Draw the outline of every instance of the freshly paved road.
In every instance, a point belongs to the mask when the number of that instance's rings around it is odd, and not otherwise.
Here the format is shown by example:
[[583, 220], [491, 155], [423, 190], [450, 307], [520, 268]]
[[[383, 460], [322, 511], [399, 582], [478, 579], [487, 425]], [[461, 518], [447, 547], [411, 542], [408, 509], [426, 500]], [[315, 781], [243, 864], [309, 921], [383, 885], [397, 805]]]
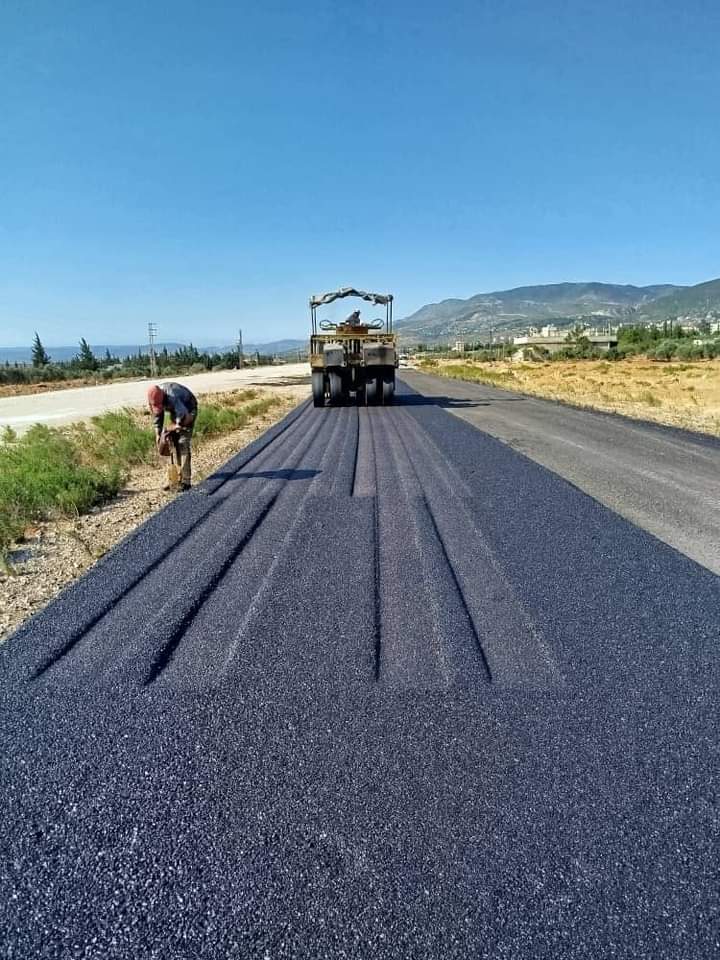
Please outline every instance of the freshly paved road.
[[491, 387], [412, 372], [405, 379], [429, 399], [564, 477], [595, 498], [716, 573], [720, 573], [720, 439], [612, 415], [580, 409]]
[[405, 388], [394, 408], [315, 410], [305, 405], [189, 494], [173, 501], [0, 649], [0, 955], [4, 958], [434, 957], [551, 958], [706, 958], [718, 956], [718, 711], [720, 592], [717, 577], [536, 463]]
[[[149, 380], [109, 382], [102, 385], [51, 391], [44, 393], [0, 398], [0, 430], [7, 425], [21, 434], [36, 422], [54, 426], [89, 419], [93, 416], [110, 410], [144, 406]], [[282, 365], [221, 371], [179, 377], [195, 393], [223, 391], [247, 387], [250, 383], [271, 384], [282, 380], [310, 375], [308, 363]]]

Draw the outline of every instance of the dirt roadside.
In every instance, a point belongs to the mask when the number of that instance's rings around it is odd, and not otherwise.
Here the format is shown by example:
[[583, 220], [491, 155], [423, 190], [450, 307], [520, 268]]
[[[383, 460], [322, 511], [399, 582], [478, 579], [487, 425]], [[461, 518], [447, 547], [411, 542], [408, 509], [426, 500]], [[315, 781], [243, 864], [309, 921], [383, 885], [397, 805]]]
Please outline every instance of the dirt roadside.
[[[141, 466], [133, 469], [129, 480], [118, 497], [88, 514], [72, 519], [58, 519], [39, 523], [27, 531], [26, 536], [9, 557], [14, 573], [10, 575], [0, 571], [0, 643], [29, 616], [40, 610], [64, 587], [81, 575], [112, 547], [176, 495], [162, 490], [167, 460], [150, 466]], [[299, 402], [308, 396], [308, 386], [296, 383], [279, 386], [263, 386], [258, 397], [278, 396], [282, 402], [246, 426], [231, 433], [193, 444], [193, 481], [199, 482], [280, 419]]]
[[78, 388], [88, 386], [98, 386], [116, 382], [129, 382], [142, 380], [139, 376], [115, 377], [111, 381], [94, 377], [81, 377], [67, 380], [51, 381], [44, 381], [27, 384], [0, 384], [0, 397], [27, 396]]

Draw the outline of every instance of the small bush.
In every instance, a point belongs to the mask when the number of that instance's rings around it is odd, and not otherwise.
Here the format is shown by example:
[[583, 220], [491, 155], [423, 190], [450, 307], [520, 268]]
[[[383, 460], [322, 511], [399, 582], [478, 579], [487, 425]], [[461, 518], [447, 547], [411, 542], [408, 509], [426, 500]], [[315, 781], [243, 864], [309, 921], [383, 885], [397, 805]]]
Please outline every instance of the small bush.
[[22, 438], [9, 441], [0, 446], [0, 553], [4, 554], [14, 539], [21, 536], [28, 523], [45, 518], [54, 513], [70, 515], [84, 512], [119, 492], [123, 479], [121, 470], [115, 464], [106, 468], [84, 465], [79, 461], [77, 447], [66, 434], [42, 425], [35, 425]]
[[93, 439], [94, 454], [99, 462], [132, 465], [151, 461], [155, 454], [155, 441], [154, 430], [149, 426], [143, 427], [138, 424], [136, 416], [131, 410], [126, 409], [119, 411], [111, 411], [92, 418], [93, 429], [90, 433]]
[[[233, 431], [246, 425], [250, 419], [262, 415], [281, 401], [276, 397], [271, 397], [243, 406], [235, 406], [227, 404], [200, 403], [194, 434], [197, 438], [201, 439]], [[238, 396], [244, 398], [257, 396], [254, 391], [246, 391]]]
[[663, 340], [653, 349], [649, 349], [647, 353], [648, 359], [659, 361], [668, 361], [675, 356], [678, 346], [678, 342], [671, 340]]

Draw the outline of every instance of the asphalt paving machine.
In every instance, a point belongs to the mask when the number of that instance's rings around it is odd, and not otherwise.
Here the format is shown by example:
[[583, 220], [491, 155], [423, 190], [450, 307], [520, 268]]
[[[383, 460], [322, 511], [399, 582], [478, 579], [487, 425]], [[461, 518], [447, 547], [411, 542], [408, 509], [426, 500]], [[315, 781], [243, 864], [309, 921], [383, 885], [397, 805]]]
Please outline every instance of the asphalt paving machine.
[[[310, 355], [313, 401], [316, 407], [324, 406], [327, 400], [332, 407], [347, 404], [353, 397], [358, 404], [388, 404], [392, 402], [395, 390], [395, 371], [399, 364], [392, 318], [393, 295], [361, 291], [351, 287], [310, 297], [312, 331], [310, 341]], [[385, 321], [380, 318], [367, 323], [360, 320], [359, 311], [355, 311], [344, 321], [318, 320], [317, 311], [320, 307], [344, 298], [358, 298], [376, 305], [385, 306]]]

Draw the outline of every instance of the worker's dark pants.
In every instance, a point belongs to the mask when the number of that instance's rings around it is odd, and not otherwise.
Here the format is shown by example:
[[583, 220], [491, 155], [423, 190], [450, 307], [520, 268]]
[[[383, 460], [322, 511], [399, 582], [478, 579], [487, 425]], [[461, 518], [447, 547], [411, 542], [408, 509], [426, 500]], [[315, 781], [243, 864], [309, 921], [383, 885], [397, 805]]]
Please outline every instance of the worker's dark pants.
[[173, 441], [178, 466], [180, 470], [181, 482], [189, 485], [191, 482], [191, 441], [195, 420], [195, 414], [190, 418], [186, 418], [188, 422], [181, 425], [180, 429], [173, 431], [170, 435]]

